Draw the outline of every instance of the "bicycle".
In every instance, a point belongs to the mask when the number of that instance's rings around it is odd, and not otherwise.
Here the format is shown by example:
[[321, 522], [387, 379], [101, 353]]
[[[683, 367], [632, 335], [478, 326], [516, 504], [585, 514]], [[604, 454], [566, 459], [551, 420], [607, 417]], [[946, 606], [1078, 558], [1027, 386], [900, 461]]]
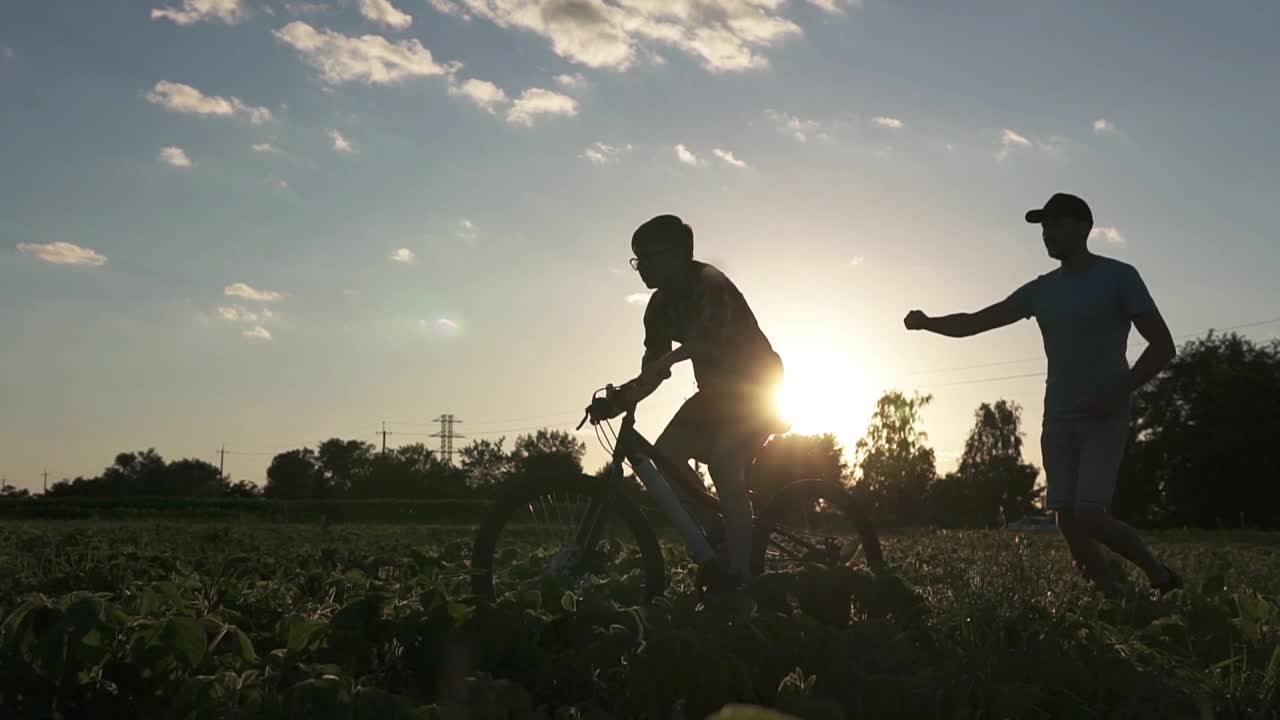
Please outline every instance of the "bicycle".
[[[545, 557], [550, 576], [570, 585], [591, 576], [641, 574], [644, 603], [663, 595], [667, 585], [665, 562], [655, 529], [636, 501], [627, 496], [628, 484], [623, 472], [624, 464], [631, 467], [658, 509], [673, 525], [696, 561], [703, 565], [721, 557], [712, 538], [677, 497], [669, 479], [674, 477], [704, 509], [720, 520], [718, 499], [703, 487], [695, 487], [676, 466], [635, 429], [636, 402], [629, 399], [635, 380], [618, 387], [611, 384], [596, 391], [577, 429], [590, 420], [603, 447], [612, 455], [605, 476], [535, 476], [510, 487], [499, 497], [476, 533], [471, 560], [472, 588], [476, 595], [493, 599], [499, 595], [494, 564], [507, 564], [506, 575], [515, 581], [532, 579], [536, 573], [528, 566]], [[860, 549], [870, 570], [879, 575], [886, 567], [877, 531], [849, 491], [836, 481], [806, 478], [785, 483], [764, 502], [764, 509], [753, 517], [752, 576], [814, 561], [831, 565], [850, 563]], [[528, 527], [525, 512], [536, 521], [561, 525], [559, 544], [548, 552], [527, 552], [530, 562], [518, 562], [530, 539], [542, 535]], [[752, 430], [753, 452], [746, 478], [750, 487], [750, 470], [763, 449], [778, 435], [786, 433], [791, 427], [780, 420]], [[630, 568], [624, 563], [610, 571], [608, 564], [622, 559], [621, 546], [629, 544], [639, 548], [639, 562]], [[786, 524], [794, 521], [825, 526], [812, 541]], [[517, 538], [519, 548], [498, 549], [505, 530]], [[610, 419], [624, 413], [620, 431], [614, 433]], [[753, 509], [762, 499], [753, 490]], [[602, 438], [601, 423], [609, 430]]]

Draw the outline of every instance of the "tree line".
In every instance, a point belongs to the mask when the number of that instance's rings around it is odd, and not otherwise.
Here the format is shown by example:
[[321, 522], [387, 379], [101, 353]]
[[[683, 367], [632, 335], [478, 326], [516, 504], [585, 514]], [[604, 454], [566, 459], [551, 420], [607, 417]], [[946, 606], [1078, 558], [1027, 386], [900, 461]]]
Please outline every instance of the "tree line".
[[[1130, 442], [1115, 494], [1115, 514], [1140, 526], [1280, 527], [1280, 459], [1269, 448], [1280, 436], [1280, 339], [1260, 344], [1238, 335], [1210, 335], [1185, 344], [1170, 366], [1133, 396]], [[785, 435], [764, 447], [751, 470], [751, 487], [764, 496], [791, 479], [818, 476], [841, 480], [865, 503], [879, 527], [993, 527], [1037, 513], [1043, 492], [1039, 469], [1023, 460], [1022, 407], [1003, 399], [978, 406], [957, 469], [940, 475], [926, 435], [919, 428], [931, 396], [890, 391], [878, 400], [864, 437], [853, 446], [850, 458], [832, 435]], [[280, 499], [490, 498], [507, 482], [541, 474], [582, 473], [586, 445], [566, 431], [545, 429], [518, 437], [508, 450], [505, 439], [479, 440], [461, 448], [457, 466], [444, 461], [424, 444], [411, 444], [381, 453], [370, 442], [332, 438], [313, 448], [297, 448], [273, 456], [262, 486], [247, 481], [231, 482], [213, 465], [201, 459], [166, 461], [153, 450], [122, 453], [99, 476], [58, 481], [47, 490], [47, 497], [127, 497], [131, 496], [264, 497]]]

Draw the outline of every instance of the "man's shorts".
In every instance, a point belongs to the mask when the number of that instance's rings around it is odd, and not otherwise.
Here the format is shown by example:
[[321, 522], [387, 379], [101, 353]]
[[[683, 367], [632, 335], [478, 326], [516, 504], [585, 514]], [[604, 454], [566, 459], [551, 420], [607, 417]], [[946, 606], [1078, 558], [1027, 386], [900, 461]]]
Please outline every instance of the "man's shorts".
[[781, 430], [774, 389], [771, 385], [747, 390], [732, 390], [701, 389], [686, 401], [670, 421], [662, 434], [674, 433], [685, 439], [685, 444], [693, 453], [694, 459], [707, 464], [715, 462], [717, 454], [728, 450], [745, 452], [762, 442], [770, 434]]
[[1072, 510], [1084, 506], [1110, 511], [1120, 466], [1125, 452], [1129, 428], [1128, 418], [1124, 415], [1113, 418], [1045, 419], [1041, 439], [1042, 457], [1046, 475], [1046, 508], [1054, 510]]

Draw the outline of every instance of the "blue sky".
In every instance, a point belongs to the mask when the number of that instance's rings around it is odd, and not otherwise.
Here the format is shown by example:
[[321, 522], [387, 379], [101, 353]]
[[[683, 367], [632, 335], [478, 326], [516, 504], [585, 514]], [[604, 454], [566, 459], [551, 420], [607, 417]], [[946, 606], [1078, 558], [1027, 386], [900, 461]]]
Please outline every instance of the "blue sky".
[[[69, 2], [9, 1], [0, 8], [0, 335], [0, 473], [19, 486], [101, 470], [118, 451], [155, 446], [164, 456], [215, 459], [225, 441], [232, 478], [261, 481], [270, 454], [335, 436], [370, 439], [386, 419], [393, 444], [425, 439], [439, 413], [454, 413], [470, 438], [573, 423], [595, 388], [633, 376], [642, 350], [643, 286], [627, 266], [629, 234], [649, 216], [674, 211], [695, 227], [698, 257], [720, 265], [742, 289], [789, 368], [798, 430], [834, 429], [852, 446], [880, 389], [933, 392], [925, 423], [943, 471], [952, 467], [978, 402], [1006, 397], [1024, 405], [1028, 456], [1037, 463], [1043, 378], [969, 382], [1044, 371], [1034, 323], [963, 341], [902, 331], [904, 313], [976, 310], [1053, 266], [1023, 212], [1061, 190], [1089, 199], [1100, 227], [1094, 250], [1136, 264], [1177, 335], [1280, 317], [1279, 251], [1268, 210], [1277, 196], [1280, 51], [1268, 34], [1280, 21], [1276, 3], [800, 0], [420, 0]], [[640, 428], [653, 438], [694, 385], [687, 366], [640, 410]], [[1280, 323], [1247, 329], [1256, 338], [1275, 337]], [[605, 458], [588, 432], [590, 470]]]

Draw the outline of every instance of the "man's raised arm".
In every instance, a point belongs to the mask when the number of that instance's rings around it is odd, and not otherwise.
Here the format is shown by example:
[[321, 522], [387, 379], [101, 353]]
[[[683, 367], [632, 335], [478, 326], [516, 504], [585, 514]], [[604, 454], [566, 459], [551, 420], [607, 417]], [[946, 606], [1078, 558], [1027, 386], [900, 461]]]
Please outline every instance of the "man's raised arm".
[[1008, 300], [1003, 300], [974, 313], [960, 313], [937, 317], [931, 317], [918, 310], [912, 310], [903, 321], [908, 330], [924, 330], [951, 337], [967, 337], [1009, 325], [1027, 316]]

